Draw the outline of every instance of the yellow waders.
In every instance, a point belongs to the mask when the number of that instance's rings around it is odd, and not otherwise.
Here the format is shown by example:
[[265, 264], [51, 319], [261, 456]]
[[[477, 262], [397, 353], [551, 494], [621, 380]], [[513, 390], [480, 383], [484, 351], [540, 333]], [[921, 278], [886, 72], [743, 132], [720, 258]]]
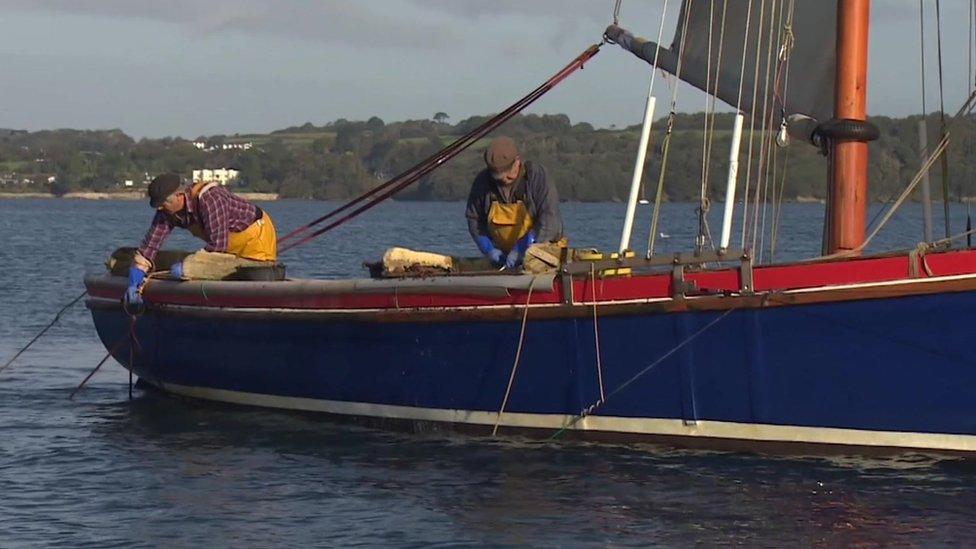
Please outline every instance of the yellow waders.
[[277, 252], [276, 246], [277, 238], [275, 228], [270, 217], [266, 212], [262, 212], [262, 217], [254, 222], [243, 231], [239, 232], [230, 232], [228, 236], [228, 243], [227, 252], [243, 258], [261, 261], [275, 261]]
[[[242, 258], [260, 261], [275, 261], [277, 253], [276, 245], [277, 241], [276, 230], [269, 215], [262, 211], [262, 217], [254, 222], [242, 231], [229, 233], [226, 253], [232, 254]], [[211, 188], [216, 183], [195, 183], [190, 190], [190, 198], [195, 201], [202, 194]], [[203, 228], [195, 223], [188, 228], [193, 235], [201, 239], [205, 239]]]

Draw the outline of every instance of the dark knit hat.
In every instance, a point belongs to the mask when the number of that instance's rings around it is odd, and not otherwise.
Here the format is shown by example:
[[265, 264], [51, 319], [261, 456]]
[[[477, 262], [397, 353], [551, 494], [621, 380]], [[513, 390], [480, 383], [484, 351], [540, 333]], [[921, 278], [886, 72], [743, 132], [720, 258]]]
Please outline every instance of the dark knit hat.
[[150, 199], [150, 205], [154, 208], [159, 208], [166, 200], [171, 195], [179, 189], [181, 185], [181, 179], [179, 175], [172, 173], [164, 173], [154, 178], [150, 183], [148, 187], [148, 195]]
[[485, 161], [489, 169], [494, 172], [500, 172], [509, 169], [518, 157], [518, 150], [514, 140], [508, 137], [498, 137], [491, 142], [485, 152]]

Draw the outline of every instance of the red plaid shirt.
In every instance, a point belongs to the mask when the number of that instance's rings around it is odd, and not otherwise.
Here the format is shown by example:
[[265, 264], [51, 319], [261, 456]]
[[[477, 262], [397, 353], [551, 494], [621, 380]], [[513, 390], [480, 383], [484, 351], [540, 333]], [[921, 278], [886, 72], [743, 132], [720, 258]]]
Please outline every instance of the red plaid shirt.
[[215, 186], [198, 196], [196, 203], [191, 199], [189, 191], [184, 191], [186, 198], [186, 207], [175, 214], [169, 214], [161, 210], [157, 211], [151, 225], [138, 250], [143, 257], [152, 261], [174, 227], [188, 228], [196, 223], [203, 229], [203, 238], [207, 243], [205, 250], [213, 252], [226, 252], [229, 232], [241, 232], [257, 220], [257, 207], [236, 196], [223, 187]]

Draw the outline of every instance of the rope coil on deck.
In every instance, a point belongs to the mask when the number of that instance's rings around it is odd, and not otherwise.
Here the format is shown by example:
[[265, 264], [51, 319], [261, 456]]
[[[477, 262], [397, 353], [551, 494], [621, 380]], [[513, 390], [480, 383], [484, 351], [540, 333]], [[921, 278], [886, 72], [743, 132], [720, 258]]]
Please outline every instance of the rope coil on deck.
[[909, 253], [909, 278], [919, 278], [920, 274], [919, 269], [919, 264], [921, 266], [927, 276], [932, 277], [933, 273], [928, 264], [925, 255], [930, 247], [929, 243], [920, 242]]

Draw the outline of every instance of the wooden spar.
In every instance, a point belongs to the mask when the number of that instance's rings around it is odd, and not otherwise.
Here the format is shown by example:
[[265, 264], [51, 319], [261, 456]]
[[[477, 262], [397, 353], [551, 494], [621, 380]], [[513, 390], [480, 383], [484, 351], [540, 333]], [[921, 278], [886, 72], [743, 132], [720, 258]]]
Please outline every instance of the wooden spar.
[[[828, 254], [849, 251], [856, 252], [864, 240], [867, 193], [867, 142], [862, 140], [837, 139], [831, 141], [830, 160], [830, 188], [828, 210]], [[867, 56], [870, 0], [838, 0], [837, 16], [836, 75], [834, 117], [838, 120], [846, 119], [864, 121], [866, 117]]]

